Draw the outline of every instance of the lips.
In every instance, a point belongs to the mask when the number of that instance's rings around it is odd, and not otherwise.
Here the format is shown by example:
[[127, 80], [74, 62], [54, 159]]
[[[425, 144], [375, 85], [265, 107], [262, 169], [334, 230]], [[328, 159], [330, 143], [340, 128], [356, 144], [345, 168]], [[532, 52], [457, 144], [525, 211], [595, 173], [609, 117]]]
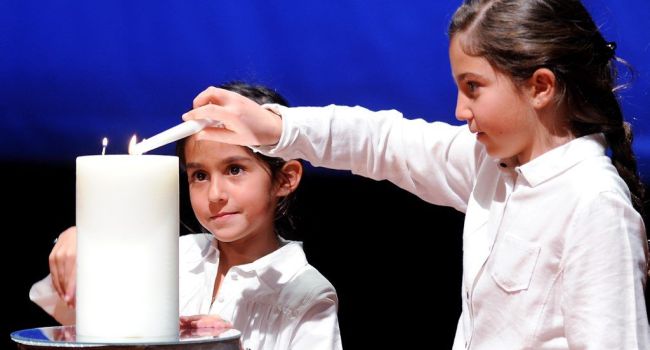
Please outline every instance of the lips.
[[212, 220], [226, 219], [233, 216], [237, 212], [221, 212], [214, 215], [209, 218]]

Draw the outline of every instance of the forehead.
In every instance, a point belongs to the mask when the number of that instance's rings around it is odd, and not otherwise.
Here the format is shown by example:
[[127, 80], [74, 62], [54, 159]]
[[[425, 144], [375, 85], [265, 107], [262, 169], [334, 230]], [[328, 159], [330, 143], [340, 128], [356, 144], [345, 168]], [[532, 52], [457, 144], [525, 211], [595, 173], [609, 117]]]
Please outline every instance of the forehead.
[[212, 161], [216, 161], [227, 158], [236, 157], [254, 158], [251, 151], [247, 148], [243, 146], [236, 145], [212, 141], [206, 140], [198, 140], [194, 137], [192, 137], [187, 140], [185, 147], [185, 157], [188, 162], [195, 159], [211, 159]]
[[461, 33], [455, 35], [450, 42], [449, 50], [450, 62], [454, 79], [464, 74], [476, 74], [486, 78], [496, 78], [497, 73], [488, 60], [483, 57], [468, 54], [464, 49], [464, 35]]

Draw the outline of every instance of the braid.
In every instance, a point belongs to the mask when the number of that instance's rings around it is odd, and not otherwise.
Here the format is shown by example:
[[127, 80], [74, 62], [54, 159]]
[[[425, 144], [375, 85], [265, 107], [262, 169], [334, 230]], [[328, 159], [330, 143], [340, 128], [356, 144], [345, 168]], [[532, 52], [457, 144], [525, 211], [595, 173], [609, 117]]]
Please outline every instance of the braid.
[[[617, 74], [616, 65], [617, 60], [632, 71], [631, 67], [622, 59], [614, 57], [607, 57], [607, 52], [604, 56], [605, 62], [596, 62], [598, 74], [592, 74], [593, 84], [575, 84], [566, 88], [567, 103], [574, 114], [569, 117], [573, 132], [577, 137], [599, 132], [604, 133], [608, 145], [611, 150], [611, 159], [619, 174], [629, 188], [633, 206], [641, 215], [645, 221], [644, 205], [645, 201], [645, 188], [639, 176], [637, 162], [632, 147], [633, 135], [631, 125], [625, 121], [615, 92], [622, 87], [613, 87]], [[584, 81], [588, 78], [589, 71], [575, 70], [567, 75], [571, 80]]]
[[636, 158], [633, 153], [632, 146], [633, 136], [630, 123], [624, 122], [621, 127], [605, 132], [605, 136], [608, 144], [612, 152], [612, 161], [618, 172], [630, 189], [633, 204], [636, 210], [645, 218], [644, 212], [645, 192], [645, 188], [638, 174]]

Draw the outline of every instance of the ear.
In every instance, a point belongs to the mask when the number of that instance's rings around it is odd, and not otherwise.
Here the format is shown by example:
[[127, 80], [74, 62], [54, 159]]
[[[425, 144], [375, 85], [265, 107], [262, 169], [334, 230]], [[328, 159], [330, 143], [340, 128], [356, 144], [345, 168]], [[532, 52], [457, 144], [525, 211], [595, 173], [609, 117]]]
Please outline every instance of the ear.
[[550, 70], [546, 68], [538, 68], [533, 74], [529, 80], [529, 84], [531, 95], [532, 106], [537, 110], [544, 108], [550, 104], [553, 103], [556, 92], [556, 78], [554, 73]]
[[281, 197], [286, 196], [295, 191], [299, 184], [303, 173], [303, 168], [300, 162], [296, 160], [289, 160], [282, 167], [280, 176], [278, 177], [278, 181], [279, 181], [277, 185], [276, 196]]

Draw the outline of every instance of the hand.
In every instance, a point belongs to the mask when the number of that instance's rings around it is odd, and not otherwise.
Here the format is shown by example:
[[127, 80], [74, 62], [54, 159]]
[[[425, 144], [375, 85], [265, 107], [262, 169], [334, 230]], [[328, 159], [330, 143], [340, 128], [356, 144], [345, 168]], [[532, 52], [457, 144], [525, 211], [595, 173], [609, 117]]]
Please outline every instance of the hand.
[[76, 247], [77, 231], [75, 226], [69, 228], [60, 234], [49, 256], [49, 265], [53, 286], [60, 298], [70, 307], [74, 308], [76, 303], [75, 291], [76, 285]]
[[196, 315], [192, 316], [180, 316], [180, 330], [205, 329], [210, 329], [214, 331], [219, 331], [219, 333], [232, 328], [232, 324], [229, 322], [224, 320], [220, 317], [216, 315]]
[[73, 326], [65, 326], [61, 327], [52, 327], [52, 336], [51, 340], [63, 342], [71, 341], [72, 342], [76, 341], [76, 328]]
[[263, 108], [255, 102], [234, 92], [213, 87], [209, 87], [198, 95], [193, 102], [193, 110], [182, 115], [183, 120], [200, 119], [209, 119], [218, 120], [224, 123], [223, 127], [209, 127], [198, 133], [196, 138], [208, 140], [249, 146], [266, 145], [274, 145], [279, 141], [282, 131], [282, 122], [280, 117], [274, 113]]
[[217, 337], [231, 328], [181, 328], [179, 333], [181, 340], [187, 340], [196, 338]]

